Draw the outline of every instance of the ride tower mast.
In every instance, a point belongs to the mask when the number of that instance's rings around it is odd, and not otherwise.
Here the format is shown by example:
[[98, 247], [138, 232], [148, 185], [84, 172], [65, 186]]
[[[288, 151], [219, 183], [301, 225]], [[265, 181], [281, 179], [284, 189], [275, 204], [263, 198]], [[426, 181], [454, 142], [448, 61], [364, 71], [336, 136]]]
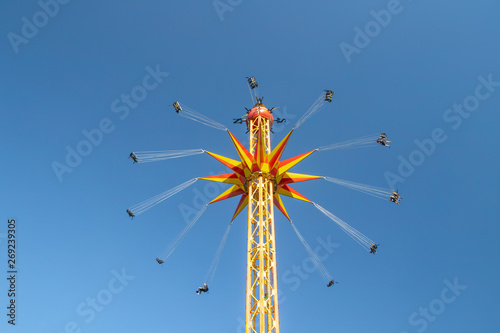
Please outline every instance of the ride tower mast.
[[[281, 161], [282, 154], [292, 133], [293, 129], [287, 134], [277, 146], [271, 149], [270, 135], [274, 120], [271, 109], [267, 109], [262, 103], [262, 99], [256, 98], [257, 102], [245, 116], [236, 120], [241, 122], [245, 120], [250, 137], [249, 150], [228, 130], [231, 139], [240, 159], [239, 161], [207, 151], [206, 152], [233, 171], [232, 173], [201, 177], [200, 179], [231, 184], [232, 186], [210, 202], [210, 204], [240, 195], [240, 200], [233, 215], [232, 221], [248, 206], [247, 265], [246, 294], [246, 333], [279, 333], [279, 312], [278, 299], [274, 209], [275, 206], [287, 219], [291, 221], [281, 199], [281, 195], [311, 203], [311, 201], [291, 187], [290, 184], [321, 178], [317, 176], [287, 172], [291, 168], [315, 151], [310, 151]], [[277, 122], [284, 121], [277, 118]]]
[[250, 175], [246, 177], [246, 184], [248, 196], [248, 221], [247, 254], [246, 301], [246, 333], [260, 332], [279, 333], [279, 316], [276, 259], [273, 195], [276, 187], [276, 179], [270, 172], [268, 157], [271, 152], [271, 143], [270, 136], [273, 119], [272, 113], [263, 105], [261, 99], [257, 99], [257, 104], [247, 113], [246, 122], [250, 137], [249, 150], [254, 159]]

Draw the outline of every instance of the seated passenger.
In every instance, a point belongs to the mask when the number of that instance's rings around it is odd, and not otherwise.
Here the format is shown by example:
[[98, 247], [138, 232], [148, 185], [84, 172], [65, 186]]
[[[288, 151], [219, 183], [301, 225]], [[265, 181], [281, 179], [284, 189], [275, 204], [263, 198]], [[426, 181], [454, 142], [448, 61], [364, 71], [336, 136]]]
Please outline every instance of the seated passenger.
[[325, 90], [326, 94], [325, 92], [325, 101], [332, 102], [333, 98], [333, 91], [329, 90]]
[[401, 198], [397, 190], [391, 194], [390, 197], [390, 201], [396, 203], [396, 204], [400, 204], [402, 197]]
[[129, 157], [133, 159], [134, 163], [137, 163], [138, 161], [138, 160], [134, 153], [132, 152], [131, 152]]
[[180, 113], [178, 112], [182, 111], [182, 109], [179, 103], [177, 101], [173, 103], [174, 108], [177, 113]]
[[195, 292], [199, 295], [201, 295], [202, 292], [208, 292], [209, 288], [208, 290], [208, 286], [205, 282], [203, 287], [199, 287], [197, 291]]
[[332, 278], [332, 280], [328, 282], [327, 287], [331, 287], [334, 283], [338, 283], [339, 282], [335, 282]]
[[248, 82], [251, 89], [253, 89], [257, 87], [258, 87], [258, 85], [254, 77], [253, 76], [248, 78]]
[[387, 141], [387, 135], [385, 133], [381, 133], [379, 137], [376, 141], [378, 143], [389, 148], [390, 148], [390, 145], [387, 143], [392, 143], [391, 141]]

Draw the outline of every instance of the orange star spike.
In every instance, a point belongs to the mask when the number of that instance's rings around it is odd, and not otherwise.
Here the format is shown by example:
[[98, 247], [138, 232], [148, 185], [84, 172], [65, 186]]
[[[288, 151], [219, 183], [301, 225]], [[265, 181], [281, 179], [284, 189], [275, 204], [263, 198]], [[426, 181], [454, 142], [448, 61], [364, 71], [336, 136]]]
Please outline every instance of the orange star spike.
[[277, 177], [278, 186], [279, 185], [289, 184], [292, 183], [296, 183], [310, 180], [322, 178], [321, 176], [316, 176], [301, 174], [285, 172], [285, 173]]
[[236, 173], [244, 178], [245, 177], [244, 166], [239, 162], [235, 160], [216, 154], [207, 151], [207, 153], [232, 170], [236, 172]]
[[221, 194], [216, 198], [211, 201], [210, 203], [212, 203], [226, 199], [245, 193], [239, 186], [235, 185], [234, 185]]
[[273, 203], [280, 211], [289, 221], [291, 220], [284, 206], [280, 196], [279, 194], [275, 193], [275, 194], [273, 197]]
[[244, 194], [243, 194], [240, 199], [240, 200], [231, 221], [233, 221], [239, 214], [248, 204], [248, 195]]
[[240, 179], [236, 173], [230, 173], [226, 174], [223, 174], [210, 176], [204, 177], [200, 177], [200, 179], [218, 182], [226, 183], [243, 186], [243, 184]]
[[293, 198], [305, 201], [311, 203], [311, 201], [294, 189], [287, 185], [283, 185], [277, 188], [279, 189], [276, 191], [278, 194], [282, 194]]
[[312, 151], [298, 155], [294, 157], [288, 159], [281, 162], [279, 162], [279, 166], [277, 174], [280, 175], [284, 173], [292, 167], [301, 161], [314, 152], [316, 151], [312, 149]]
[[271, 168], [271, 172], [272, 174], [274, 170], [274, 175], [276, 175], [277, 169], [278, 164], [279, 166], [279, 160], [293, 131], [292, 129], [285, 137], [273, 150], [269, 156], [269, 164]]

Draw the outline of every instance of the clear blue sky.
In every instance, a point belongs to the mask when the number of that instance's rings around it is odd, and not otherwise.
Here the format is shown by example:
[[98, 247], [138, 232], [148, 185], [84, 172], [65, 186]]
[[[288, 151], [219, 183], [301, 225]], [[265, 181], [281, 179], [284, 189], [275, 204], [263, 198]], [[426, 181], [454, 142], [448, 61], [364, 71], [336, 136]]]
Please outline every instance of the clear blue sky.
[[[211, 1], [70, 1], [64, 4], [41, 0], [50, 15], [41, 13], [37, 0], [4, 3], [0, 16], [2, 79], [0, 83], [2, 182], [0, 238], [2, 277], [6, 277], [6, 219], [18, 219], [17, 328], [7, 324], [7, 280], [0, 282], [0, 330], [23, 332], [242, 332], [240, 324], [244, 315], [246, 230], [244, 214], [236, 219], [208, 296], [193, 293], [203, 280], [237, 202], [237, 198], [210, 206], [188, 236], [162, 267], [153, 260], [186, 225], [180, 207], [194, 206], [199, 194], [213, 190], [201, 181], [131, 221], [124, 209], [192, 178], [226, 171], [218, 162], [205, 155], [134, 166], [127, 157], [131, 151], [202, 148], [233, 158], [237, 157], [227, 134], [177, 116], [171, 105], [176, 99], [226, 125], [243, 142], [247, 142], [244, 126], [231, 124], [251, 103], [244, 77], [255, 75], [266, 106], [279, 106], [288, 113], [286, 126], [275, 131], [273, 144], [279, 141], [325, 88], [335, 90], [334, 101], [294, 132], [284, 156], [288, 158], [316, 147], [384, 131], [394, 143], [391, 148], [317, 152], [292, 170], [386, 187], [388, 174], [404, 198], [400, 207], [321, 180], [295, 185], [296, 189], [381, 244], [378, 255], [370, 256], [310, 204], [284, 199], [291, 218], [314, 249], [320, 238], [338, 245], [323, 263], [340, 283], [327, 289], [318, 272], [294, 274], [293, 269], [304, 264], [307, 254], [283, 216], [276, 215], [281, 332], [325, 331], [330, 332], [494, 332], [497, 328], [499, 261], [497, 199], [499, 160], [500, 57], [498, 1], [370, 1], [299, 1], [283, 2], [222, 0], [226, 11], [218, 13]], [[127, 108], [121, 94], [140, 93], [145, 76], [156, 69], [163, 74], [147, 80], [147, 97]], [[97, 145], [85, 146], [83, 133], [100, 127], [107, 131]], [[430, 154], [421, 153], [415, 140], [427, 142], [437, 129], [440, 140]], [[66, 165], [67, 147], [75, 149], [92, 149], [87, 156]], [[58, 177], [54, 172], [54, 161], [69, 168]], [[411, 159], [419, 165], [406, 171], [401, 164]], [[453, 106], [466, 103], [462, 111]]]

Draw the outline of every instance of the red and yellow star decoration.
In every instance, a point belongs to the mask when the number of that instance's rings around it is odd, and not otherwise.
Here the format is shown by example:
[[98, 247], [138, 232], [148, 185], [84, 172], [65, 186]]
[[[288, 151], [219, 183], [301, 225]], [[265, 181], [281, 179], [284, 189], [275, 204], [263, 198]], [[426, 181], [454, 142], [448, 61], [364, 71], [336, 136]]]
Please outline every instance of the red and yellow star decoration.
[[276, 186], [273, 196], [273, 203], [285, 216], [289, 221], [290, 219], [281, 199], [280, 195], [284, 195], [290, 197], [308, 202], [312, 202], [297, 191], [292, 188], [289, 184], [321, 178], [323, 177], [288, 172], [288, 170], [314, 152], [315, 150], [310, 151], [282, 161], [280, 159], [291, 134], [293, 130], [268, 154], [266, 150], [261, 130], [258, 135], [254, 153], [253, 155], [235, 138], [231, 132], [228, 132], [240, 158], [240, 161], [229, 158], [214, 153], [206, 152], [233, 171], [233, 173], [223, 174], [199, 178], [206, 180], [225, 183], [232, 184], [230, 188], [211, 201], [212, 203], [240, 195], [241, 197], [232, 220], [248, 205], [248, 195], [246, 187], [246, 179], [256, 173], [263, 173], [274, 177]]

